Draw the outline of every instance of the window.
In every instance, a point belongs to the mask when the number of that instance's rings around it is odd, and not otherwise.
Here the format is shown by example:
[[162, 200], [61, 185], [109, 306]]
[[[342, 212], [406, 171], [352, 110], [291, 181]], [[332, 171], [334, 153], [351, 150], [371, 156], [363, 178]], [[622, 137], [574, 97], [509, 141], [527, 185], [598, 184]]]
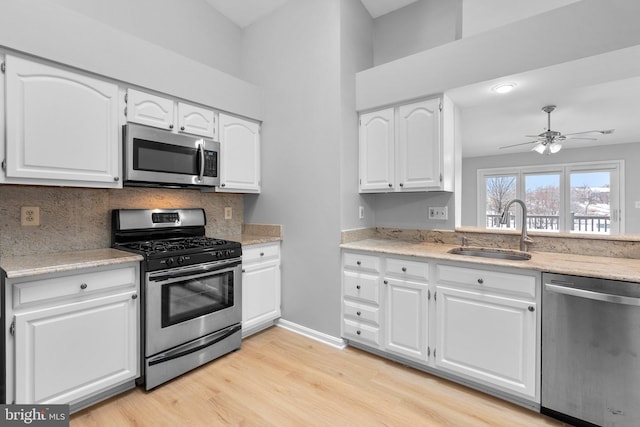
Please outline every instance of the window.
[[522, 199], [527, 207], [527, 228], [531, 230], [550, 232], [560, 231], [581, 233], [614, 234], [625, 232], [620, 212], [622, 188], [621, 179], [624, 161], [602, 163], [582, 163], [544, 166], [478, 170], [478, 225], [482, 227], [515, 229], [522, 226], [519, 204], [512, 205], [506, 224], [500, 224], [500, 217], [507, 203], [514, 198]]

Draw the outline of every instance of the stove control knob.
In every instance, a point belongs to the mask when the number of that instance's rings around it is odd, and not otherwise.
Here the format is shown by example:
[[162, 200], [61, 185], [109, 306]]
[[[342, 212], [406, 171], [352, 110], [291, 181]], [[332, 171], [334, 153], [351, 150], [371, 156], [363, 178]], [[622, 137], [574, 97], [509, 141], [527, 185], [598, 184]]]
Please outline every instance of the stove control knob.
[[166, 261], [166, 265], [169, 266], [173, 264], [174, 263], [174, 259], [172, 258], [168, 258]]
[[182, 256], [180, 256], [179, 258], [178, 256], [177, 263], [181, 265], [184, 264], [185, 260], [186, 259]]

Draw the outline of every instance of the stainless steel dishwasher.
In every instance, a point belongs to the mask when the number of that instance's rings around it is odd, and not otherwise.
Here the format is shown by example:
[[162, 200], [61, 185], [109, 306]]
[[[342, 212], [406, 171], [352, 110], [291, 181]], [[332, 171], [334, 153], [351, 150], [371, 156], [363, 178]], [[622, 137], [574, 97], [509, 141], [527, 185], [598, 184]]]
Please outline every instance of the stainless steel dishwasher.
[[640, 426], [640, 284], [634, 283], [544, 273], [543, 278], [542, 305], [542, 345], [541, 412], [575, 425], [622, 426]]

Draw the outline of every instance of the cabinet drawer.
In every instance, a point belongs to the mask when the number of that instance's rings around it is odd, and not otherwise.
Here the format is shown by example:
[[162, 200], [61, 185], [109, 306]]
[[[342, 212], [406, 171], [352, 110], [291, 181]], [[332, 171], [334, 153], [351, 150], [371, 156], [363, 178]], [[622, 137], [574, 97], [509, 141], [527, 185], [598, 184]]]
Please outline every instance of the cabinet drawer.
[[244, 263], [259, 262], [265, 260], [278, 259], [280, 252], [279, 247], [279, 243], [275, 244], [243, 247], [243, 251], [242, 260]]
[[361, 270], [376, 272], [380, 272], [380, 261], [379, 257], [369, 255], [365, 255], [352, 253], [344, 253], [344, 266], [350, 268], [355, 268]]
[[429, 274], [429, 264], [425, 262], [418, 262], [392, 258], [387, 258], [386, 263], [385, 274], [397, 276], [403, 278], [412, 278], [427, 281]]
[[444, 265], [438, 265], [438, 283], [448, 283], [459, 284], [483, 290], [492, 290], [510, 294], [518, 294], [525, 297], [532, 298], [536, 298], [536, 280], [534, 276], [469, 268]]
[[378, 326], [379, 324], [379, 309], [375, 307], [371, 307], [355, 303], [348, 301], [344, 301], [344, 316], [351, 318], [355, 321], [365, 321], [370, 322]]
[[376, 304], [379, 304], [379, 281], [377, 276], [374, 276], [355, 272], [345, 271], [344, 274], [344, 296], [358, 299]]
[[372, 345], [379, 347], [380, 343], [380, 337], [379, 328], [363, 324], [359, 322], [345, 319], [343, 327], [344, 334], [346, 338]]
[[13, 285], [13, 304], [14, 308], [24, 304], [44, 301], [61, 297], [78, 296], [121, 287], [135, 287], [137, 282], [137, 269], [133, 266], [130, 267], [77, 274], [19, 283]]

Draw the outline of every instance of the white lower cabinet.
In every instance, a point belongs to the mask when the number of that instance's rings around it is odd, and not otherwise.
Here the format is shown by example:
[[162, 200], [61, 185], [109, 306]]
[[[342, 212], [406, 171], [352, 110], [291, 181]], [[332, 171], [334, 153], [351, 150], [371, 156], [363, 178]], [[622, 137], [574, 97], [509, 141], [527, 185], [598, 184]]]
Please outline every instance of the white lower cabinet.
[[427, 258], [420, 260], [409, 258], [344, 251], [343, 257], [342, 336], [351, 343], [358, 344], [394, 359], [410, 362], [431, 372], [472, 384], [482, 389], [529, 405], [539, 403], [540, 344], [540, 273], [526, 270], [484, 267], [463, 263], [445, 263]]
[[139, 265], [135, 263], [116, 267], [80, 270], [71, 274], [56, 274], [49, 277], [34, 277], [5, 281], [7, 319], [12, 320], [6, 343], [7, 350], [7, 401], [19, 404], [70, 404], [73, 411], [108, 396], [110, 391], [133, 387], [139, 374]]
[[281, 291], [280, 268], [280, 242], [248, 246], [243, 250], [242, 299], [242, 325], [244, 337], [270, 326], [281, 316]]

